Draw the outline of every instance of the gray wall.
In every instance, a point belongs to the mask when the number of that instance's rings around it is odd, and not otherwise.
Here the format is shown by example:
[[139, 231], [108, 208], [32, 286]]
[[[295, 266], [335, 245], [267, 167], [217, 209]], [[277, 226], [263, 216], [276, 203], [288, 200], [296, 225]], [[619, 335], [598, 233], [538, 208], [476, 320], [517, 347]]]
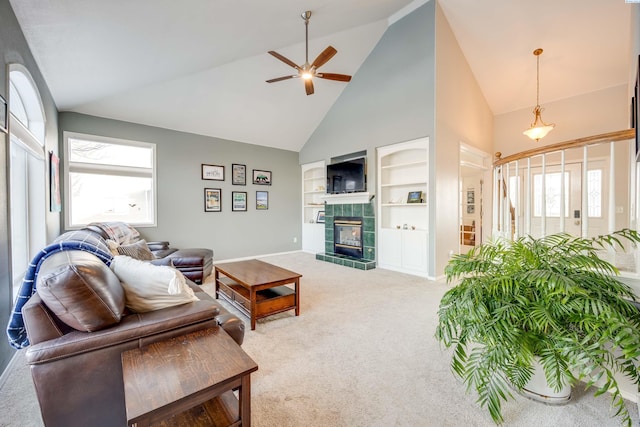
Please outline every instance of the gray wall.
[[300, 152], [300, 163], [303, 164], [366, 149], [369, 153], [369, 173], [368, 190], [375, 193], [375, 182], [372, 178], [375, 171], [375, 147], [433, 135], [434, 123], [434, 48], [435, 2], [431, 1], [390, 26], [304, 146]]
[[[300, 152], [300, 163], [303, 164], [319, 160], [328, 160], [334, 156], [367, 149], [368, 155], [368, 192], [375, 193], [376, 186], [376, 172], [375, 148], [426, 136], [430, 137], [430, 159], [434, 162], [435, 96], [435, 1], [430, 1], [390, 26], [316, 130]], [[433, 181], [433, 174], [430, 179], [429, 201], [432, 207]], [[433, 233], [430, 233], [430, 247], [433, 247]], [[434, 265], [430, 262], [431, 272]]]
[[[0, 54], [2, 58], [0, 69], [0, 93], [8, 102], [8, 83], [7, 64], [21, 64], [27, 68], [38, 87], [43, 103], [47, 122], [46, 131], [46, 150], [57, 152], [57, 111], [47, 86], [40, 73], [8, 0], [0, 0]], [[0, 323], [4, 329], [8, 321], [13, 303], [9, 256], [10, 251], [9, 228], [8, 183], [7, 176], [9, 145], [9, 137], [0, 131], [0, 207], [0, 272]], [[49, 242], [60, 233], [60, 214], [47, 212], [46, 219], [47, 241]], [[14, 353], [6, 339], [0, 339], [0, 371], [4, 370]], [[47, 191], [47, 208], [49, 205]], [[46, 188], [50, 188], [47, 181]]]
[[[138, 228], [147, 240], [169, 240], [172, 246], [180, 248], [195, 247], [210, 248], [214, 250], [214, 261], [247, 257], [301, 249], [301, 174], [298, 162], [298, 153], [137, 124], [101, 118], [76, 113], [64, 112], [59, 115], [61, 138], [65, 131], [156, 143], [158, 205], [157, 227]], [[222, 192], [222, 212], [204, 212], [204, 188], [220, 188]], [[225, 165], [225, 181], [201, 180], [201, 165], [203, 164]], [[231, 163], [238, 163], [247, 165], [247, 186], [231, 185]], [[231, 212], [231, 191], [247, 191], [248, 212]], [[272, 170], [272, 186], [251, 184], [251, 169]], [[265, 211], [255, 211], [255, 193], [264, 190], [269, 191], [269, 209]]]

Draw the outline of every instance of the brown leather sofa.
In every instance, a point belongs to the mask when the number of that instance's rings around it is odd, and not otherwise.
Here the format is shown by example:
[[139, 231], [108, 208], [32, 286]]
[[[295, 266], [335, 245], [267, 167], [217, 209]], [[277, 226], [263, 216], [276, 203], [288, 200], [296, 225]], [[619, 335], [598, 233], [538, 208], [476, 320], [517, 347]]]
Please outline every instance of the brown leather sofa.
[[[205, 278], [211, 274], [213, 266], [213, 250], [204, 248], [193, 248], [183, 249], [171, 248], [169, 242], [165, 241], [159, 241], [155, 242], [146, 242], [151, 251], [158, 259], [167, 258], [171, 259], [173, 266], [179, 270], [189, 279], [198, 284], [202, 284]], [[105, 240], [110, 238], [103, 229], [96, 225], [87, 225], [84, 229], [95, 233]]]
[[26, 358], [30, 368], [44, 423], [50, 427], [99, 426], [110, 427], [126, 425], [126, 418], [121, 361], [121, 353], [157, 341], [212, 327], [222, 327], [240, 346], [244, 336], [244, 323], [190, 281], [186, 281], [200, 300], [145, 313], [133, 313], [124, 307], [123, 297], [118, 289], [120, 282], [113, 272], [93, 254], [76, 250], [59, 252], [47, 258], [41, 265], [36, 284], [38, 292], [31, 297], [22, 310], [30, 344], [26, 351]]

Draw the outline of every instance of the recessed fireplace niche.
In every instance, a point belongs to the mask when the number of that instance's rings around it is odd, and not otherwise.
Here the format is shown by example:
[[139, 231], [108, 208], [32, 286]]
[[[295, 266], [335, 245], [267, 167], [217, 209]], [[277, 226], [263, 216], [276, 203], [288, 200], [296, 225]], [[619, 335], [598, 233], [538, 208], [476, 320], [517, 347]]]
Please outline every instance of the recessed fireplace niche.
[[[325, 202], [325, 252], [316, 254], [316, 259], [362, 270], [370, 270], [375, 268], [376, 262], [375, 209], [368, 194], [364, 199], [356, 197], [366, 193], [355, 193], [346, 195], [342, 194], [329, 196], [336, 199]], [[354, 219], [359, 220], [360, 224], [351, 223]], [[346, 218], [347, 224], [340, 224]], [[336, 220], [340, 227], [335, 227]]]
[[335, 216], [333, 225], [334, 227], [334, 253], [349, 256], [354, 258], [363, 259], [363, 238], [362, 227], [363, 221], [362, 217]]

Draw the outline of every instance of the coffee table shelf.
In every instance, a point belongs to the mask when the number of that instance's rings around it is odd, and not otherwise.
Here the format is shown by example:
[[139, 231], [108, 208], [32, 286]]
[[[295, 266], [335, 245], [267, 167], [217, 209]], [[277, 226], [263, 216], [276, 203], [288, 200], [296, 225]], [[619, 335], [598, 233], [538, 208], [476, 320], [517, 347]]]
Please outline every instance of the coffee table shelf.
[[[281, 312], [290, 310], [295, 308], [295, 291], [285, 285], [262, 290], [256, 292], [256, 318], [260, 318]], [[251, 313], [250, 296], [250, 292], [239, 284], [228, 278], [219, 279], [219, 295], [228, 302], [232, 304], [250, 318]]]
[[[282, 312], [294, 309], [297, 317], [300, 311], [300, 279], [302, 275], [259, 260], [246, 260], [215, 265], [215, 273], [216, 297], [224, 299], [250, 318], [252, 331], [254, 330], [258, 319]], [[286, 285], [292, 284], [293, 288]]]

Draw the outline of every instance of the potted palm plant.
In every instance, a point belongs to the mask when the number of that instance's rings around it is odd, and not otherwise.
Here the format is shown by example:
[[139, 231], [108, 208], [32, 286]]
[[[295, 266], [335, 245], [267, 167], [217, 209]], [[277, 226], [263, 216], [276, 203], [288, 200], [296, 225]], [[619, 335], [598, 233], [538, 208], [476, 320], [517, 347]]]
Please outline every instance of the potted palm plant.
[[468, 388], [477, 391], [479, 405], [487, 408], [495, 423], [502, 423], [501, 404], [512, 397], [511, 389], [520, 392], [526, 388], [534, 373], [534, 367], [538, 361], [547, 383], [555, 391], [581, 381], [588, 387], [597, 386], [596, 395], [610, 391], [615, 413], [628, 425], [632, 424], [614, 373], [621, 372], [635, 383], [639, 384], [638, 358], [640, 354], [640, 313], [630, 301], [636, 299], [633, 291], [616, 277], [619, 273], [616, 267], [600, 257], [602, 251], [640, 242], [640, 234], [632, 230], [624, 229], [610, 234], [593, 238], [579, 238], [564, 234], [556, 234], [537, 239], [525, 237], [512, 241], [498, 240], [475, 247], [469, 253], [453, 256], [445, 270], [447, 281], [458, 281], [442, 298], [438, 313], [439, 321], [435, 336], [444, 346], [452, 349], [452, 371], [461, 378]]

